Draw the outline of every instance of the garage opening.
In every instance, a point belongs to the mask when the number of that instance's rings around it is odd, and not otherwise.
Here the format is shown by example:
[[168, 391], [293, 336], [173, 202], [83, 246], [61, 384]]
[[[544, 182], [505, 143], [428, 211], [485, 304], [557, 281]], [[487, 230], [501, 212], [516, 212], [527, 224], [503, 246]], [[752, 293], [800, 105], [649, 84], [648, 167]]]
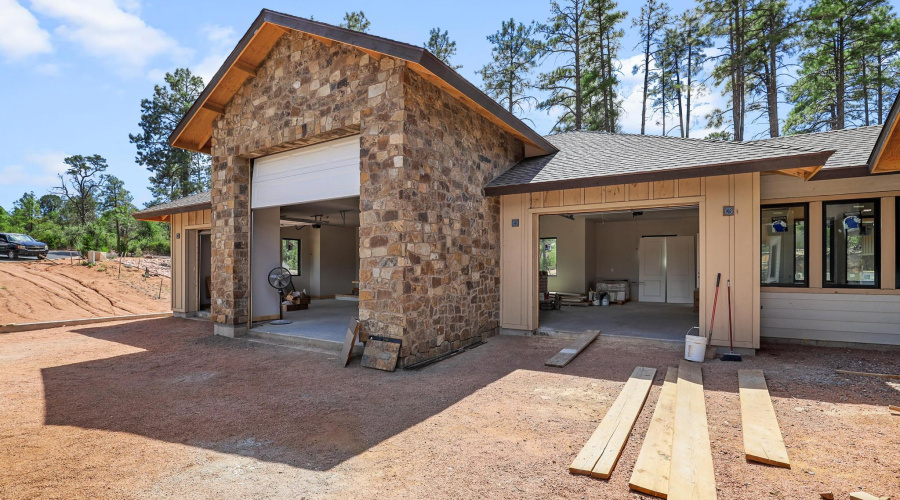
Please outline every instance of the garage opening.
[[579, 333], [588, 330], [600, 330], [602, 334], [682, 341], [690, 328], [699, 325], [698, 260], [699, 208], [692, 206], [580, 214], [541, 215], [539, 223], [539, 330], [542, 334]]
[[[252, 323], [248, 335], [327, 349], [339, 349], [343, 342], [349, 321], [358, 316], [360, 199], [359, 170], [359, 137], [355, 136], [257, 159], [254, 163], [251, 194], [251, 246], [250, 251], [251, 309]], [[274, 270], [283, 277], [273, 282], [270, 276]]]

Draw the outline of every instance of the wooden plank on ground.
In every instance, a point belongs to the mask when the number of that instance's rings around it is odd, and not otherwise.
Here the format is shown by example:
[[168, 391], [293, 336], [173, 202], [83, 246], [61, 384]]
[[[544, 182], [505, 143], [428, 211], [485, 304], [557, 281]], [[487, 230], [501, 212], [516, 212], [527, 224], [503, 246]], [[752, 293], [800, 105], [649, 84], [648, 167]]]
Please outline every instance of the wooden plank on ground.
[[546, 361], [544, 365], [558, 367], [564, 367], [600, 335], [600, 331], [586, 331], [575, 341], [570, 345], [560, 351], [555, 355]]
[[360, 324], [357, 318], [351, 318], [349, 323], [341, 353], [340, 360], [345, 368], [348, 364], [357, 341], [357, 337], [360, 326]]
[[666, 499], [668, 493], [674, 425], [678, 375], [678, 368], [670, 367], [667, 371], [664, 383], [649, 426], [636, 462], [629, 484], [630, 488], [643, 493]]
[[682, 360], [679, 364], [675, 416], [668, 500], [712, 500], [717, 498], [704, 395], [703, 388], [701, 365]]
[[738, 370], [739, 389], [741, 406], [742, 428], [745, 452], [747, 459], [771, 465], [790, 468], [790, 462], [764, 376], [763, 370]]
[[649, 392], [656, 371], [654, 368], [636, 367], [631, 376], [597, 428], [569, 468], [571, 473], [589, 475], [605, 479], [609, 477], [618, 459]]
[[900, 379], [900, 374], [868, 373], [870, 372], [859, 372], [844, 370], [840, 370], [838, 369], [834, 371], [840, 374], [849, 375], [853, 375], [875, 377], [881, 378], [896, 379]]
[[861, 492], [855, 492], [850, 494], [850, 500], [882, 500], [888, 497], [878, 497], [874, 495], [865, 492], [859, 491]]

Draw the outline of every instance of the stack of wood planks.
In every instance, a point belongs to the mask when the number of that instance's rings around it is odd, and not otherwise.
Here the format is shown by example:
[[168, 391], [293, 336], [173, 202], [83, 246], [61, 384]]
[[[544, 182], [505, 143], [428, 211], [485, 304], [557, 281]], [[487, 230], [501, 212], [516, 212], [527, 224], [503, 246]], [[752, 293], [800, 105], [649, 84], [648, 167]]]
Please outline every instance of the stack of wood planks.
[[[665, 499], [715, 500], [717, 496], [701, 369], [699, 364], [681, 360], [678, 368], [669, 367], [629, 483], [631, 489]], [[570, 466], [570, 473], [609, 478], [648, 395], [656, 370], [652, 368], [637, 367], [593, 434]], [[790, 468], [790, 464], [763, 373], [759, 370], [738, 370], [745, 453], [748, 460]]]
[[629, 484], [632, 489], [661, 498], [706, 500], [717, 498], [700, 365], [682, 360], [678, 368], [669, 368], [656, 407]]

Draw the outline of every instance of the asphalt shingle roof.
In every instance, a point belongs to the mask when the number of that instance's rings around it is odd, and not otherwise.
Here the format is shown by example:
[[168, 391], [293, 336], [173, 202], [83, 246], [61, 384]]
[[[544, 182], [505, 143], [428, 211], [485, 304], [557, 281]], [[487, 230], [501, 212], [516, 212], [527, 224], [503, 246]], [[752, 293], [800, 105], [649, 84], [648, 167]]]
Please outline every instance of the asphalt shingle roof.
[[881, 124], [851, 129], [836, 130], [816, 133], [801, 134], [751, 141], [746, 144], [828, 149], [837, 150], [826, 163], [823, 169], [858, 167], [868, 167], [868, 161], [882, 128]]
[[661, 178], [676, 178], [681, 170], [702, 168], [704, 172], [695, 175], [708, 175], [732, 173], [740, 171], [760, 171], [820, 165], [835, 149], [831, 147], [778, 144], [756, 144], [671, 137], [593, 132], [569, 132], [546, 137], [558, 149], [557, 153], [523, 160], [487, 185], [486, 190], [491, 194], [501, 194], [515, 186], [520, 193], [539, 184], [556, 184], [582, 179], [617, 178], [615, 183], [638, 181], [638, 177], [652, 173]]
[[182, 198], [166, 203], [154, 206], [142, 211], [133, 214], [134, 218], [139, 219], [189, 211], [202, 209], [211, 208], [211, 191], [207, 191]]

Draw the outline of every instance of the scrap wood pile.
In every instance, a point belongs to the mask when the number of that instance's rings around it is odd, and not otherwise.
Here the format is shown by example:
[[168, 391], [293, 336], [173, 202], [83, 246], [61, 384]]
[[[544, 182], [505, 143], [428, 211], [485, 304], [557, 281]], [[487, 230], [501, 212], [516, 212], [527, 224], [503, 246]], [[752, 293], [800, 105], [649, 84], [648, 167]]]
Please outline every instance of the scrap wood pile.
[[[628, 485], [634, 490], [662, 498], [703, 500], [717, 498], [701, 371], [701, 366], [683, 360], [678, 368], [670, 367]], [[653, 368], [637, 367], [594, 433], [570, 466], [570, 473], [589, 475], [604, 479], [610, 477], [646, 400], [656, 372]], [[789, 468], [790, 464], [762, 371], [758, 370], [738, 370], [745, 454], [748, 460]]]

